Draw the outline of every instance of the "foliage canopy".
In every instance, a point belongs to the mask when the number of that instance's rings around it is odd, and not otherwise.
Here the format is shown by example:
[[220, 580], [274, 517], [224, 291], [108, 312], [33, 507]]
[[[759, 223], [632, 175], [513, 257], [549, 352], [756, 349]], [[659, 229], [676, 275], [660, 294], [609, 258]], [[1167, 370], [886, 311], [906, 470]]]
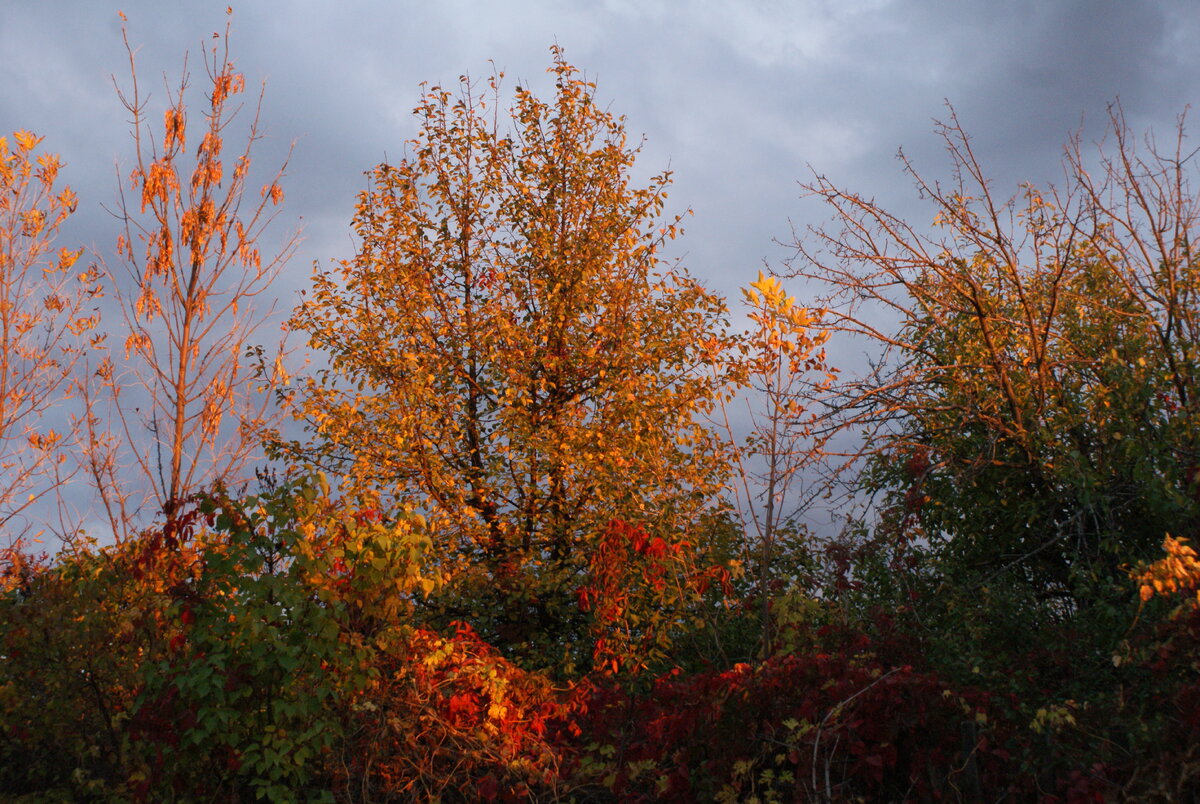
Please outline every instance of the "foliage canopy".
[[709, 368], [725, 344], [723, 303], [682, 272], [664, 265], [657, 253], [678, 232], [679, 218], [661, 220], [669, 173], [637, 188], [630, 177], [638, 149], [628, 145], [623, 122], [598, 106], [591, 86], [554, 50], [554, 97], [546, 102], [519, 86], [508, 112], [500, 111], [500, 76], [491, 78], [484, 93], [464, 77], [457, 94], [435, 86], [414, 111], [421, 128], [403, 161], [376, 167], [354, 217], [359, 253], [333, 271], [316, 273], [314, 291], [296, 310], [291, 323], [329, 356], [331, 368], [307, 383], [300, 406], [314, 439], [296, 452], [342, 477], [348, 488], [374, 488], [428, 514], [437, 542], [435, 560], [444, 563], [462, 602], [446, 604], [447, 617], [471, 616], [482, 636], [510, 647], [546, 641], [556, 663], [576, 650], [581, 620], [575, 592], [584, 583], [588, 553], [614, 517], [634, 522], [673, 542], [690, 539], [699, 513], [711, 504], [724, 476], [720, 441], [700, 423], [723, 386]]

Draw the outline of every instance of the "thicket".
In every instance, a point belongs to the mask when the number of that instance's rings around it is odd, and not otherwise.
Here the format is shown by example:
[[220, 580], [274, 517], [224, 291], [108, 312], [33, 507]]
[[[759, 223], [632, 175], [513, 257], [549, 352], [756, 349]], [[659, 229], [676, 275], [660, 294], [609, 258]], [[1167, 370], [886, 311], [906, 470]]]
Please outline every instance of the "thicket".
[[[398, 163], [376, 166], [353, 214], [357, 254], [315, 278], [288, 323], [328, 368], [290, 379], [273, 351], [251, 346], [252, 304], [291, 249], [264, 261], [255, 242], [283, 195], [278, 173], [242, 209], [257, 121], [232, 166], [222, 163], [228, 101], [245, 87], [220, 43], [208, 53], [205, 114], [194, 136], [182, 82], [157, 129], [136, 85], [123, 99], [134, 114], [137, 151], [117, 252], [129, 269], [120, 275], [50, 245], [76, 200], [57, 184], [60, 163], [24, 131], [0, 142], [0, 504], [9, 544], [0, 556], [0, 793], [12, 801], [407, 801], [411, 800], [1014, 801], [1186, 800], [1200, 794], [1200, 561], [1189, 544], [1200, 518], [1197, 379], [1200, 273], [1189, 247], [1200, 216], [1183, 124], [1169, 148], [1135, 140], [1117, 109], [1096, 153], [1068, 144], [1065, 185], [998, 200], [957, 121], [941, 129], [953, 163], [949, 186], [911, 175], [933, 208], [933, 228], [911, 224], [818, 176], [808, 189], [828, 203], [834, 223], [799, 240], [794, 260], [746, 288], [748, 324], [660, 251], [682, 220], [663, 216], [669, 173], [635, 187], [624, 121], [597, 105], [594, 88], [554, 49], [549, 100], [518, 87], [506, 106], [501, 79], [428, 90], [415, 111], [421, 130]], [[855, 504], [839, 534], [805, 532], [793, 489], [824, 475]], [[111, 533], [86, 534], [64, 499], [55, 522], [30, 521], [70, 478], [90, 480]], [[823, 344], [841, 336], [873, 344], [871, 367], [855, 374], [826, 366]], [[734, 439], [726, 412], [743, 398], [757, 405], [749, 438]], [[100, 320], [97, 298], [109, 291], [123, 304], [120, 326]], [[32, 548], [37, 527], [63, 537], [53, 556]], [[271, 454], [274, 471], [246, 477], [255, 450]], [[801, 306], [783, 287], [802, 278], [816, 300]], [[832, 452], [849, 432], [859, 445], [850, 456]]]

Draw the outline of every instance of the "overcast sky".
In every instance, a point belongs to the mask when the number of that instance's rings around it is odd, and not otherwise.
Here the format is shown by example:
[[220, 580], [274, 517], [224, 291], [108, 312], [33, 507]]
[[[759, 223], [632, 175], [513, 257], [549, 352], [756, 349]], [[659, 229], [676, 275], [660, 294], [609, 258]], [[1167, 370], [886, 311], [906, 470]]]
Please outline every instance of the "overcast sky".
[[[551, 43], [598, 83], [598, 96], [647, 140], [639, 168], [648, 177], [669, 164], [675, 174], [672, 204], [695, 210], [678, 251], [693, 272], [727, 295], [752, 279], [764, 258], [776, 263], [787, 252], [772, 242], [826, 216], [817, 202], [803, 198], [798, 183], [817, 171], [921, 222], [932, 213], [920, 205], [894, 157], [899, 146], [930, 176], [944, 175], [947, 165], [931, 124], [952, 102], [1002, 194], [1023, 180], [1054, 181], [1064, 140], [1082, 125], [1085, 139], [1102, 135], [1106, 104], [1119, 98], [1134, 128], [1171, 126], [1200, 88], [1200, 5], [1145, 0], [914, 1], [830, 0], [495, 2], [273, 2], [237, 3], [233, 17], [233, 58], [251, 86], [266, 82], [263, 122], [268, 136], [256, 153], [257, 166], [275, 166], [296, 143], [285, 186], [288, 201], [276, 231], [301, 225], [304, 241], [281, 290], [285, 299], [306, 281], [313, 261], [344, 257], [353, 249], [347, 226], [364, 173], [387, 155], [395, 159], [414, 132], [411, 114], [423, 81], [453, 83], [459, 74], [487, 75], [492, 61], [514, 83], [545, 89]], [[111, 249], [116, 230], [100, 204], [113, 205], [117, 161], [127, 173], [132, 143], [111, 80], [128, 78], [117, 10], [125, 12], [144, 84], [162, 100], [162, 74], [177, 78], [186, 50], [194, 73], [201, 69], [197, 50], [226, 25], [225, 3], [6, 1], [0, 28], [0, 130], [33, 129], [69, 163], [64, 175], [82, 199], [70, 235], [103, 251]]]
[[[275, 231], [280, 237], [299, 225], [304, 239], [280, 286], [281, 309], [291, 307], [315, 260], [341, 259], [353, 253], [348, 224], [367, 169], [404, 152], [422, 82], [453, 84], [461, 73], [486, 77], [494, 64], [515, 83], [548, 95], [549, 47], [555, 43], [598, 84], [597, 96], [646, 141], [638, 172], [646, 178], [669, 165], [674, 172], [673, 211], [694, 210], [676, 253], [690, 270], [726, 296], [752, 280], [765, 259], [776, 265], [790, 252], [773, 241], [825, 219], [827, 213], [797, 185], [817, 171], [923, 224], [933, 212], [920, 204], [894, 156], [900, 147], [931, 179], [946, 176], [946, 156], [932, 126], [952, 102], [999, 194], [1008, 196], [1021, 180], [1042, 184], [1058, 179], [1062, 143], [1078, 129], [1086, 141], [1103, 135], [1107, 104], [1119, 98], [1133, 129], [1169, 129], [1200, 89], [1200, 4], [1146, 0], [729, 0], [716, 1], [608, 0], [497, 2], [242, 1], [233, 8], [232, 57], [251, 87], [267, 82], [262, 121], [267, 136], [255, 153], [256, 165], [274, 168], [296, 144], [284, 186], [288, 199]], [[197, 90], [203, 86], [199, 48], [226, 25], [225, 2], [5, 0], [0, 25], [0, 131], [27, 128], [46, 137], [46, 148], [61, 154], [81, 204], [61, 245], [83, 244], [111, 253], [117, 229], [101, 205], [114, 206], [117, 162], [126, 176], [132, 151], [128, 125], [112, 84], [129, 78], [118, 9], [125, 13], [143, 84], [163, 101], [163, 73], [176, 82], [188, 50]]]

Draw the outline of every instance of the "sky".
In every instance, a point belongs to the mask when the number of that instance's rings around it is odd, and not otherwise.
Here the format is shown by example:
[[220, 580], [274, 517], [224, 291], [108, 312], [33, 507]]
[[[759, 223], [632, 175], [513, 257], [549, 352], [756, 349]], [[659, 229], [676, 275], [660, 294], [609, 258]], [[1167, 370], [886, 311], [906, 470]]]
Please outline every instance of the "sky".
[[[266, 136], [254, 153], [258, 167], [277, 167], [295, 144], [284, 183], [287, 204], [275, 227], [279, 237], [298, 227], [304, 240], [281, 282], [280, 297], [287, 305], [308, 279], [313, 261], [347, 257], [353, 249], [348, 225], [365, 170], [404, 153], [422, 83], [452, 85], [460, 74], [486, 77], [496, 65], [507, 81], [546, 90], [551, 44], [598, 84], [597, 96], [646, 142], [638, 166], [646, 179], [668, 165], [674, 172], [672, 211], [693, 210], [675, 257], [717, 291], [732, 295], [764, 265], [785, 259], [791, 231], [825, 221], [827, 212], [799, 186], [818, 172], [923, 224], [930, 217], [895, 158], [899, 147], [931, 178], [945, 177], [949, 164], [932, 127], [952, 103], [999, 192], [1008, 196], [1020, 181], [1049, 182], [1060, 177], [1061, 146], [1077, 130], [1087, 140], [1102, 136], [1107, 104], [1119, 99], [1134, 130], [1170, 128], [1200, 88], [1200, 6], [1148, 0], [1076, 0], [993, 2], [922, 0], [725, 0], [721, 2], [641, 0], [411, 3], [346, 0], [339, 2], [242, 2], [233, 9], [232, 56], [251, 88], [266, 82], [262, 121]], [[64, 176], [81, 198], [69, 235], [102, 252], [112, 250], [116, 227], [101, 205], [114, 206], [118, 163], [127, 174], [132, 149], [127, 122], [112, 81], [127, 85], [128, 67], [117, 10], [124, 11], [142, 82], [161, 103], [164, 75], [176, 82], [188, 51], [195, 89], [203, 75], [198, 50], [226, 25], [225, 3], [192, 3], [7, 0], [0, 30], [0, 130], [31, 129], [68, 163]]]
[[[194, 89], [202, 89], [201, 49], [232, 19], [231, 57], [251, 88], [266, 82], [261, 117], [265, 137], [254, 150], [255, 165], [269, 171], [292, 153], [283, 184], [287, 201], [272, 231], [280, 240], [299, 228], [303, 242], [277, 284], [278, 309], [290, 309], [316, 262], [346, 258], [354, 252], [349, 223], [366, 170], [404, 153], [422, 83], [453, 85], [464, 72], [479, 78], [501, 69], [508, 87], [520, 84], [548, 96], [552, 44], [597, 83], [597, 97], [645, 142], [636, 171], [644, 181], [668, 166], [674, 173], [669, 212], [693, 211], [671, 255], [716, 291], [733, 298], [765, 265], [778, 266], [790, 255], [791, 234], [825, 222], [829, 214], [800, 187], [817, 172], [920, 225], [932, 218], [895, 157], [900, 147], [927, 178], [946, 179], [950, 164], [933, 127], [952, 104], [998, 194], [1007, 198], [1023, 180], [1043, 185], [1061, 178], [1062, 145], [1076, 131], [1086, 142], [1103, 137], [1108, 105], [1118, 99], [1133, 130], [1170, 130], [1200, 90], [1200, 5], [1152, 0], [623, 0], [480, 2], [258, 1], [237, 3], [228, 18], [225, 2], [5, 0], [0, 37], [0, 131], [33, 130], [67, 163], [62, 176], [79, 194], [79, 209], [61, 237], [111, 259], [117, 231], [112, 215], [119, 174], [128, 175], [132, 149], [128, 120], [113, 86], [128, 84], [129, 68], [117, 10], [124, 12], [143, 87], [151, 89], [155, 120], [161, 120], [164, 78], [175, 84], [189, 50]], [[791, 286], [802, 303], [816, 291]]]

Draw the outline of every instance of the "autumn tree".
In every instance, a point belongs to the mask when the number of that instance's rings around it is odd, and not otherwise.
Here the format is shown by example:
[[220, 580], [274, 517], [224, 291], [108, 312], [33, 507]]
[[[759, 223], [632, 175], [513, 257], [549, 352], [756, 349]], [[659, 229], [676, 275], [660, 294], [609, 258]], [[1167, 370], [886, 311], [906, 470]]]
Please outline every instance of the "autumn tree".
[[[830, 333], [817, 326], [823, 311], [798, 305], [794, 296], [787, 295], [779, 278], [759, 272], [758, 279], [743, 290], [750, 326], [738, 345], [738, 359], [734, 361], [740, 384], [750, 392], [742, 395], [749, 429], [744, 445], [729, 451], [737, 472], [731, 484], [743, 528], [756, 539], [749, 552], [755, 569], [763, 659], [773, 654], [772, 586], [795, 582], [795, 566], [779, 569], [779, 560], [785, 553], [804, 554], [812, 552], [794, 518], [810, 501], [796, 494], [804, 472], [815, 468], [826, 438], [816, 430], [818, 399], [837, 373], [826, 365], [824, 347]], [[721, 419], [733, 442], [732, 399], [721, 399]]]
[[98, 318], [95, 299], [100, 293], [97, 271], [76, 269], [82, 249], [54, 248], [55, 237], [77, 205], [75, 193], [58, 181], [61, 163], [57, 155], [37, 151], [42, 139], [26, 131], [16, 131], [10, 140], [0, 136], [0, 526], [9, 538], [20, 536], [32, 527], [24, 514], [75, 472], [62, 448], [73, 440], [73, 429], [64, 403], [76, 392], [75, 368], [84, 352], [101, 341], [95, 334]]
[[697, 418], [711, 408], [722, 381], [704, 369], [723, 345], [724, 305], [684, 272], [661, 261], [659, 249], [679, 232], [679, 218], [662, 219], [669, 172], [639, 188], [630, 177], [638, 148], [629, 146], [623, 122], [597, 105], [594, 88], [554, 49], [554, 97], [547, 102], [519, 86], [506, 113], [501, 107], [499, 75], [485, 89], [463, 77], [457, 93], [434, 86], [415, 110], [420, 129], [403, 160], [375, 168], [355, 213], [358, 253], [332, 271], [317, 271], [314, 289], [295, 311], [291, 324], [329, 357], [330, 368], [307, 381], [299, 408], [313, 439], [291, 445], [292, 454], [335, 471], [347, 488], [379, 489], [430, 516], [437, 559], [454, 581], [439, 603], [440, 617], [469, 619], [486, 640], [538, 662], [577, 656], [586, 627], [575, 595], [586, 579], [589, 552], [614, 518], [628, 521], [671, 543], [692, 539], [697, 516], [713, 504], [724, 473], [719, 440]]
[[1029, 184], [1012, 200], [998, 199], [957, 119], [941, 129], [955, 170], [949, 186], [926, 180], [904, 163], [935, 212], [933, 232], [911, 225], [872, 201], [818, 177], [808, 188], [831, 207], [836, 223], [802, 244], [793, 271], [825, 285], [833, 328], [875, 343], [879, 355], [870, 370], [841, 384], [837, 417], [842, 425], [863, 428], [867, 461], [859, 488], [876, 495], [875, 554], [922, 556], [917, 572], [897, 572], [893, 563], [868, 579], [880, 587], [911, 584], [895, 593], [907, 605], [918, 599], [922, 628], [932, 628], [938, 611], [953, 651], [1011, 649], [1010, 658], [1028, 650], [1031, 628], [1070, 626], [1091, 634], [1072, 649], [1103, 668], [1123, 627], [1129, 592], [1122, 566], [1150, 557], [1167, 532], [1189, 532], [1197, 524], [1196, 465], [1197, 275], [1190, 245], [1200, 214], [1182, 122], [1169, 147], [1139, 145], [1114, 107], [1106, 143], [1092, 156], [1075, 140], [1067, 147], [1065, 184], [1041, 190]]
[[279, 381], [280, 363], [256, 373], [250, 340], [270, 312], [254, 306], [295, 249], [295, 236], [285, 240], [273, 257], [263, 257], [258, 242], [282, 200], [282, 167], [258, 194], [250, 190], [251, 148], [262, 138], [256, 106], [241, 150], [228, 165], [224, 142], [239, 111], [246, 82], [229, 58], [229, 28], [205, 54], [207, 93], [199, 123], [190, 118], [185, 98], [191, 80], [186, 68], [173, 92], [168, 86], [161, 133], [153, 132], [149, 97], [141, 92], [132, 48], [126, 39], [132, 84], [119, 98], [131, 115], [135, 163], [127, 178], [134, 197], [122, 193], [117, 213], [124, 227], [116, 246], [125, 269], [113, 277], [127, 332], [119, 351], [96, 371], [98, 383], [89, 389], [87, 464], [115, 533], [121, 536], [136, 521], [143, 494], [171, 522], [191, 494], [214, 484], [236, 482], [259, 447], [261, 431], [271, 420], [270, 397], [263, 386]]

